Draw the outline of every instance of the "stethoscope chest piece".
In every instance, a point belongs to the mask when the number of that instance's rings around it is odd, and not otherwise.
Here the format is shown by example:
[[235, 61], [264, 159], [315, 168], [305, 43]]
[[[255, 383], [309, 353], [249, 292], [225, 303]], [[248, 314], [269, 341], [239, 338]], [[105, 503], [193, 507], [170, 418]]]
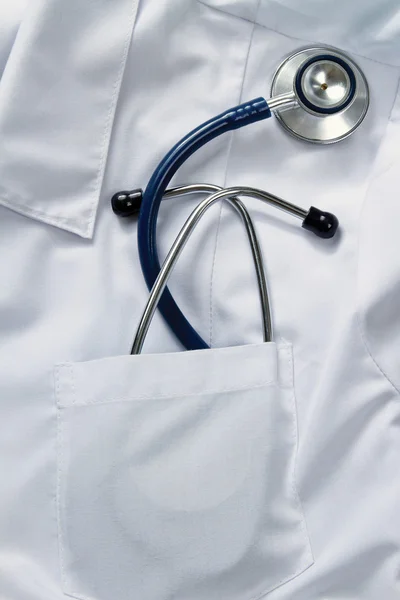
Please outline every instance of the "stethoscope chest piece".
[[271, 96], [287, 95], [294, 94], [297, 101], [295, 105], [276, 110], [275, 114], [279, 122], [289, 133], [302, 140], [322, 144], [329, 144], [337, 142], [351, 135], [363, 121], [369, 107], [369, 91], [365, 76], [357, 65], [346, 55], [335, 48], [320, 46], [299, 50], [287, 57], [277, 70], [272, 81]]

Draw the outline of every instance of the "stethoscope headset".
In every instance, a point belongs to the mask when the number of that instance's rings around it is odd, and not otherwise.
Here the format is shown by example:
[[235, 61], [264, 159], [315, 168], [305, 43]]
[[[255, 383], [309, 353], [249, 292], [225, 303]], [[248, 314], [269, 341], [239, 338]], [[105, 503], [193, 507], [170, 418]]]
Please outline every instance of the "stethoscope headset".
[[[166, 286], [169, 275], [191, 232], [209, 206], [222, 199], [228, 199], [240, 213], [245, 223], [255, 261], [263, 309], [264, 341], [272, 340], [271, 316], [260, 249], [250, 217], [238, 197], [248, 196], [260, 199], [300, 219], [303, 227], [321, 238], [333, 238], [339, 226], [336, 216], [312, 206], [309, 210], [305, 210], [265, 191], [248, 187], [223, 189], [207, 184], [184, 186], [167, 190], [167, 186], [181, 165], [202, 146], [222, 134], [268, 118], [274, 113], [284, 129], [296, 138], [317, 144], [330, 144], [343, 140], [353, 133], [363, 121], [369, 107], [369, 93], [367, 81], [360, 68], [343, 52], [326, 46], [301, 49], [287, 57], [278, 68], [273, 78], [270, 99], [257, 98], [230, 109], [202, 124], [182, 138], [165, 156], [153, 173], [144, 192], [140, 189], [118, 192], [112, 197], [112, 208], [118, 216], [127, 217], [139, 214], [138, 227], [138, 249], [143, 273], [151, 294], [139, 326], [132, 350], [134, 354], [140, 352], [149, 325], [157, 305], [166, 321], [183, 345], [189, 350], [209, 348], [186, 319]], [[163, 197], [196, 192], [212, 193], [190, 215], [178, 236], [161, 268], [157, 250], [156, 227], [159, 208]]]

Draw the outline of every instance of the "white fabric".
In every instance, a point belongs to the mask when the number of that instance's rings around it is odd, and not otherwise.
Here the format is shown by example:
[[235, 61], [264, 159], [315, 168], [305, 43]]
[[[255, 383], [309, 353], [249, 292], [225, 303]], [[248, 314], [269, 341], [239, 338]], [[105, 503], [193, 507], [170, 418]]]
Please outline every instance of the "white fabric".
[[[400, 138], [398, 2], [322, 0], [168, 0], [75, 2], [70, 0], [34, 0], [25, 13], [0, 83], [0, 282], [0, 600], [61, 600], [71, 593], [91, 599], [252, 600], [261, 594], [270, 600], [397, 600], [400, 593], [400, 404], [399, 397], [400, 297], [397, 223], [399, 219]], [[272, 119], [212, 142], [182, 167], [175, 181], [260, 186], [307, 208], [311, 205], [336, 213], [342, 226], [337, 240], [319, 240], [300, 228], [296, 219], [253, 201], [246, 201], [256, 224], [266, 262], [277, 343], [284, 355], [291, 344], [298, 423], [298, 453], [288, 438], [289, 420], [294, 418], [293, 394], [278, 384], [250, 392], [254, 382], [285, 377], [272, 345], [262, 346], [259, 298], [247, 239], [236, 216], [226, 206], [210, 209], [184, 251], [170, 285], [183, 311], [214, 349], [186, 354], [157, 314], [150, 329], [142, 357], [127, 357], [148, 294], [138, 260], [135, 222], [119, 220], [111, 211], [110, 198], [116, 191], [145, 185], [159, 159], [188, 130], [232, 105], [268, 93], [275, 68], [287, 54], [308, 43], [332, 43], [347, 51], [366, 73], [371, 89], [371, 108], [361, 128], [348, 140], [330, 147], [309, 146], [290, 137]], [[248, 466], [251, 475], [268, 460], [278, 499], [267, 493], [268, 478], [249, 477], [252, 505], [268, 535], [281, 533], [285, 552], [261, 543], [248, 514], [239, 524], [226, 513], [215, 528], [215, 545], [191, 565], [190, 554], [177, 555], [190, 544], [182, 510], [170, 522], [167, 502], [176, 502], [175, 489], [166, 486], [163, 474], [186, 486], [182, 476], [192, 463], [185, 448], [195, 455], [203, 501], [227, 487], [240, 462], [226, 423], [245, 430], [240, 443], [253, 442], [258, 450]], [[198, 197], [165, 201], [159, 219], [159, 246], [163, 256]], [[290, 460], [302, 510], [293, 506], [289, 492]], [[229, 496], [235, 518], [243, 507], [244, 487]], [[54, 376], [60, 363], [72, 364], [72, 380], [63, 366], [58, 397]], [[171, 414], [157, 397], [172, 388]], [[250, 564], [252, 535], [255, 554], [268, 556], [263, 570], [257, 558]], [[149, 485], [143, 505], [135, 492], [140, 482]], [[208, 435], [202, 436], [201, 405], [206, 407]], [[292, 526], [305, 519], [309, 541]], [[220, 454], [215, 448], [213, 426], [222, 434]], [[165, 535], [149, 537], [156, 518]], [[208, 526], [218, 518], [216, 505], [205, 516]], [[245, 389], [239, 395], [221, 392], [226, 386]], [[150, 494], [165, 498], [162, 506], [151, 505]], [[57, 418], [65, 434], [57, 447]], [[216, 463], [204, 472], [212, 448]], [[236, 535], [237, 546], [226, 541], [229, 531]], [[197, 535], [190, 547], [198, 551], [202, 542]], [[75, 380], [77, 403], [72, 403], [71, 384]], [[158, 578], [147, 574], [157, 560]], [[240, 547], [242, 562], [229, 553]], [[187, 486], [186, 502], [196, 501]], [[158, 425], [169, 435], [156, 437]], [[172, 432], [168, 419], [178, 420]], [[254, 402], [255, 413], [244, 410]]]
[[295, 485], [295, 459], [297, 444], [296, 412], [292, 381], [292, 358], [290, 346], [277, 349], [274, 343], [217, 350], [105, 359], [84, 363], [61, 365], [56, 372], [56, 389], [58, 405], [58, 505], [60, 528], [61, 573], [65, 592], [74, 597], [129, 600], [133, 597], [145, 600], [182, 600], [255, 599], [293, 578], [313, 563], [305, 524]]
[[13, 45], [24, 13], [28, 7], [28, 0], [15, 0], [11, 3], [3, 1], [0, 5], [0, 79], [3, 72]]
[[0, 135], [3, 139], [3, 150], [0, 163], [0, 192], [3, 204], [28, 215], [87, 237], [92, 236], [99, 192], [102, 182], [115, 109], [139, 0], [105, 0], [87, 3], [76, 0], [61, 3], [57, 0], [38, 0], [22, 23], [1, 82], [0, 99]]

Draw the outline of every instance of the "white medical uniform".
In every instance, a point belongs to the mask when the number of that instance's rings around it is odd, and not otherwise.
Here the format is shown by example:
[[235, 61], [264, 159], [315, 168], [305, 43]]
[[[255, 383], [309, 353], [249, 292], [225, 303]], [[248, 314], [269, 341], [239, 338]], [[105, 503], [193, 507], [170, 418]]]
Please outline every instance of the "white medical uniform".
[[[65, 595], [88, 600], [394, 600], [400, 598], [400, 200], [400, 8], [397, 0], [35, 0], [2, 5], [1, 13], [0, 162], [0, 600], [61, 600]], [[275, 344], [261, 344], [261, 314], [250, 250], [238, 216], [225, 204], [210, 209], [188, 244], [169, 285], [181, 309], [213, 349], [185, 353], [159, 315], [154, 319], [141, 357], [129, 357], [133, 336], [148, 295], [138, 260], [135, 220], [119, 220], [112, 212], [109, 199], [118, 190], [144, 186], [162, 156], [184, 133], [226, 108], [258, 96], [267, 96], [275, 68], [287, 54], [313, 43], [331, 44], [350, 54], [365, 72], [371, 91], [371, 108], [361, 128], [348, 140], [328, 147], [305, 144], [285, 134], [274, 119], [217, 139], [195, 155], [179, 172], [174, 182], [262, 187], [306, 208], [313, 205], [336, 214], [342, 227], [336, 240], [321, 240], [302, 230], [293, 218], [255, 201], [246, 201], [260, 237], [267, 268], [275, 328]], [[158, 222], [160, 254], [162, 258], [199, 197], [164, 201]]]

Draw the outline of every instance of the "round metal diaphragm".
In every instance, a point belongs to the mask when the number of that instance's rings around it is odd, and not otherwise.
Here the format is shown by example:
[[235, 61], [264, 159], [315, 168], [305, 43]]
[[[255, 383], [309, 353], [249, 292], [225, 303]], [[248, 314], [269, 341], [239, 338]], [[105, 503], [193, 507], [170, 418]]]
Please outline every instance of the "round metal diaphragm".
[[289, 56], [278, 68], [273, 78], [271, 96], [293, 93], [299, 103], [292, 108], [276, 109], [275, 115], [282, 126], [295, 137], [315, 143], [328, 144], [337, 142], [351, 135], [364, 119], [369, 105], [369, 93], [367, 81], [359, 67], [346, 55], [334, 48], [320, 46], [300, 50]]

